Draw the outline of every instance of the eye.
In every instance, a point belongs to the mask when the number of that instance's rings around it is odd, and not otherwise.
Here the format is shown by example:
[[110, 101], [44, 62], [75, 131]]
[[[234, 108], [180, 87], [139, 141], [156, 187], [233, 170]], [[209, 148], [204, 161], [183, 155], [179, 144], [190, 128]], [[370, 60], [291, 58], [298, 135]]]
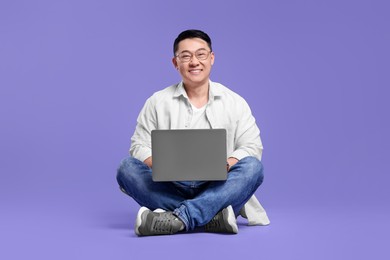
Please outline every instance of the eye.
[[191, 57], [191, 55], [187, 54], [181, 54], [180, 57], [182, 59], [190, 59]]
[[196, 53], [196, 57], [201, 60], [203, 60], [207, 59], [209, 53], [205, 50], [200, 50]]

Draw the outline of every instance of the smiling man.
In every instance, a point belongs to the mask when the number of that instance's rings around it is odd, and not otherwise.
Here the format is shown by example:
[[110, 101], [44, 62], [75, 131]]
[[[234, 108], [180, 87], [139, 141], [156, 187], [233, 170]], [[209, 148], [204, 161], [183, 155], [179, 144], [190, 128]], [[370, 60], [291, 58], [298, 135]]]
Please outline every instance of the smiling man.
[[[173, 48], [174, 54], [172, 61], [174, 66], [181, 75], [182, 81], [155, 93], [146, 102], [138, 117], [135, 131], [131, 139], [130, 156], [122, 161], [117, 173], [117, 180], [122, 191], [133, 198], [141, 207], [136, 218], [135, 233], [140, 236], [173, 234], [182, 231], [190, 231], [197, 227], [204, 227], [204, 231], [211, 232], [230, 233], [234, 234], [238, 232], [236, 218], [243, 207], [263, 181], [263, 168], [260, 161], [263, 147], [261, 142], [259, 129], [248, 105], [244, 99], [223, 85], [210, 80], [210, 74], [215, 58], [210, 37], [205, 33], [199, 30], [185, 30], [175, 39]], [[212, 129], [223, 128], [227, 131], [228, 176], [226, 181], [178, 182], [152, 182], [152, 170], [153, 164], [151, 146], [151, 131], [157, 129]], [[165, 211], [154, 212], [157, 208]]]

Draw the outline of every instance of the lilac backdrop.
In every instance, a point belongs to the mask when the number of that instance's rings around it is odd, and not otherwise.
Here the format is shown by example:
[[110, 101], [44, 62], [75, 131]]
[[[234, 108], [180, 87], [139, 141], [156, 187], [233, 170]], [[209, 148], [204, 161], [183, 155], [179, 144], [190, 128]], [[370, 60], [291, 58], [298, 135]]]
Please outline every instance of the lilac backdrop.
[[[188, 259], [214, 258], [311, 259], [384, 259], [388, 258], [390, 204], [388, 159], [389, 149], [390, 26], [389, 5], [387, 1], [214, 1], [43, 1], [15, 1], [0, 1], [0, 227], [1, 259], [146, 259], [181, 257]], [[170, 61], [172, 56], [172, 42], [179, 32], [189, 28], [200, 28], [212, 36], [216, 58], [211, 78], [228, 86], [246, 98], [261, 129], [264, 145], [265, 183], [256, 193], [267, 210], [272, 224], [266, 227], [246, 227], [244, 219], [239, 219], [240, 233], [235, 236], [198, 233], [159, 237], [136, 238], [133, 232], [134, 218], [139, 206], [118, 191], [115, 179], [116, 166], [126, 156], [137, 115], [147, 97], [156, 91], [181, 80]]]

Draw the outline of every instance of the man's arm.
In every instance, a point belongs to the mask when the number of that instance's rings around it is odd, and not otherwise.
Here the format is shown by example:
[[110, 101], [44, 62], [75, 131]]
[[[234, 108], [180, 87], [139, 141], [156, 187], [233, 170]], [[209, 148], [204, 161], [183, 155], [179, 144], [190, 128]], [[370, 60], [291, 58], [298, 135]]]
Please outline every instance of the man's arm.
[[[156, 119], [155, 107], [152, 98], [149, 98], [146, 102], [139, 115], [137, 119], [137, 123], [135, 131], [131, 139], [130, 155], [135, 158], [146, 163], [145, 161], [152, 155], [151, 148], [151, 131], [155, 129], [157, 124]], [[149, 167], [151, 167], [151, 158]]]
[[253, 156], [260, 160], [261, 158], [263, 147], [260, 137], [260, 131], [256, 124], [255, 119], [252, 115], [250, 108], [246, 101], [242, 98], [241, 102], [237, 102], [238, 106], [236, 110], [239, 116], [235, 133], [235, 148], [232, 154], [228, 155], [239, 160], [247, 156]]

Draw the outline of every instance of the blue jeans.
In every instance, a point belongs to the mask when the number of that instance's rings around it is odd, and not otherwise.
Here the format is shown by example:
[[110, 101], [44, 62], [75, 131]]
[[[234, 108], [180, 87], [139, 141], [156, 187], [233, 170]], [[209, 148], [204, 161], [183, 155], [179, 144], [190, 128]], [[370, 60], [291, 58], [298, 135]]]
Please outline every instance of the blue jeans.
[[221, 210], [231, 204], [237, 217], [240, 210], [253, 194], [263, 181], [263, 167], [260, 161], [254, 157], [246, 157], [237, 162], [230, 170], [226, 181], [220, 181], [194, 182], [190, 181], [182, 182], [154, 182], [152, 179], [152, 169], [142, 162], [132, 157], [127, 157], [121, 163], [117, 173], [117, 180], [122, 190], [136, 201], [139, 205], [144, 206], [152, 210], [159, 208], [172, 212], [184, 222], [187, 231], [206, 224]]

